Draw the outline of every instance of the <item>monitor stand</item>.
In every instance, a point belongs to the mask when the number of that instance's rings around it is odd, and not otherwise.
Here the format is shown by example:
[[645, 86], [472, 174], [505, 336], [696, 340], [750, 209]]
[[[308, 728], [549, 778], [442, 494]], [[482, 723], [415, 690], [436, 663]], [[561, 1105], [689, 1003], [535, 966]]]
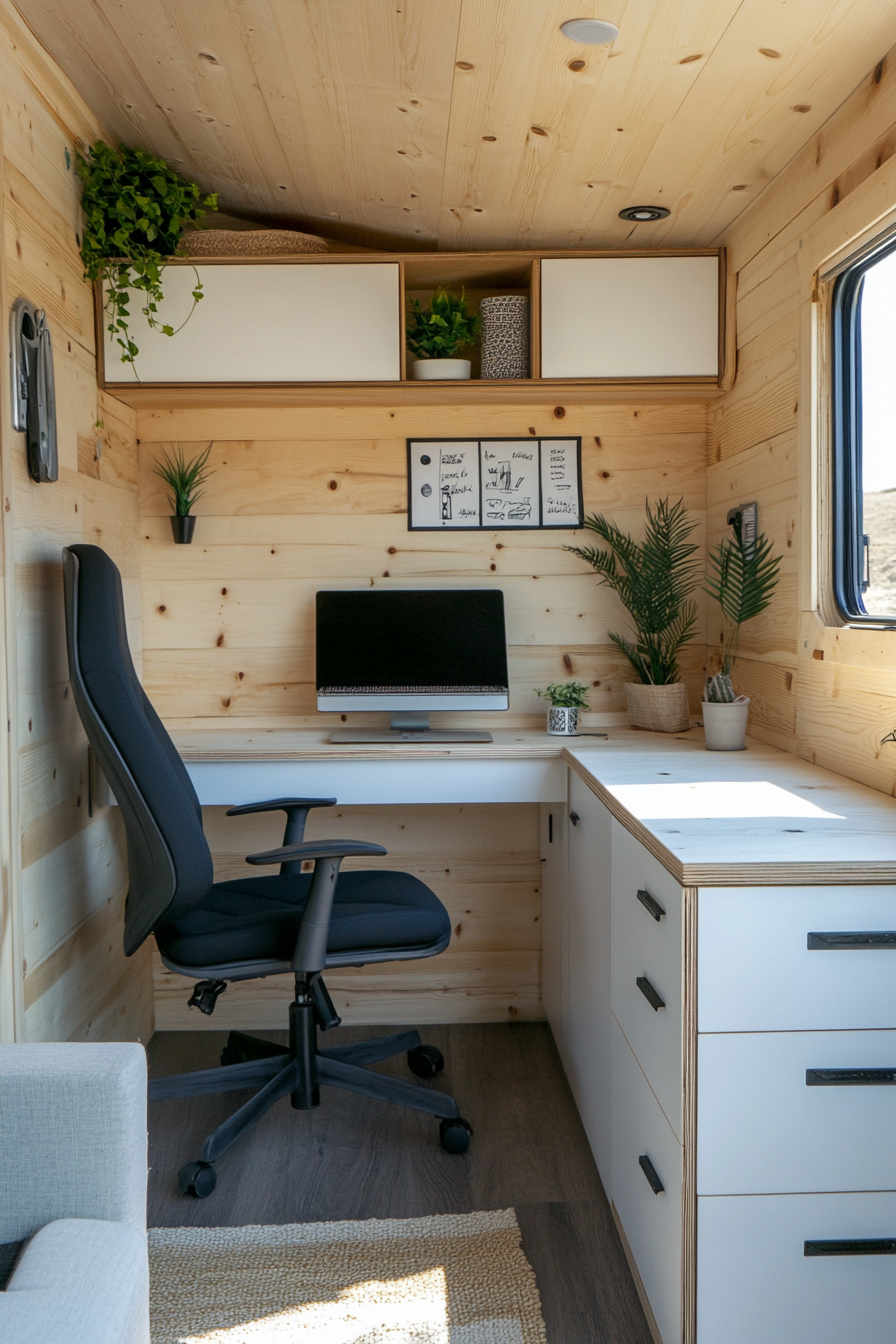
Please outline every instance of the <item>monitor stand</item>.
[[471, 729], [450, 730], [434, 729], [429, 728], [429, 715], [425, 713], [392, 713], [390, 730], [354, 728], [335, 729], [331, 732], [329, 740], [333, 744], [422, 743], [489, 743], [494, 740], [490, 732]]

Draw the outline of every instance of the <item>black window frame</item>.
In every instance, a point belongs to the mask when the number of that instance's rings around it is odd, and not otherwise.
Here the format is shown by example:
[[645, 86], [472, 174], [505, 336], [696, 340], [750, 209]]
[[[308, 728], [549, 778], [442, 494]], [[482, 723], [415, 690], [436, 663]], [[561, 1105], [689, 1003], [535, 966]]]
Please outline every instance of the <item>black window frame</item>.
[[846, 624], [896, 627], [896, 615], [867, 612], [863, 598], [863, 582], [865, 578], [865, 557], [862, 480], [862, 454], [861, 305], [865, 276], [872, 267], [896, 250], [896, 236], [890, 236], [883, 242], [879, 241], [840, 272], [833, 285], [831, 303], [832, 359], [832, 461], [831, 465], [832, 523], [832, 570], [833, 594], [839, 615]]

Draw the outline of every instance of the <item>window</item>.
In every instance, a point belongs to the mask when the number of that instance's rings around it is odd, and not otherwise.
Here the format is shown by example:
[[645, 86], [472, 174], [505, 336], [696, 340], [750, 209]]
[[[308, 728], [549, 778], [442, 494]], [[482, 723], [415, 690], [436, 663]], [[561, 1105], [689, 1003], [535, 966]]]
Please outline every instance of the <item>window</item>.
[[833, 288], [833, 537], [834, 593], [842, 616], [849, 621], [882, 621], [896, 624], [896, 240], [890, 239], [840, 273]]

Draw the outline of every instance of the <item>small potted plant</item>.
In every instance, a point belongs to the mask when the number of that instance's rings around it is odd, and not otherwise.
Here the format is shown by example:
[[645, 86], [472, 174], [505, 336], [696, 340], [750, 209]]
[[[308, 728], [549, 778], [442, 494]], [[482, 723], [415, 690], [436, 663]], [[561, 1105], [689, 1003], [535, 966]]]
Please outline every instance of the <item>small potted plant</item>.
[[412, 365], [413, 378], [420, 380], [448, 380], [469, 379], [471, 375], [471, 360], [454, 357], [458, 350], [473, 343], [479, 334], [480, 316], [468, 313], [463, 290], [459, 297], [440, 286], [434, 294], [429, 308], [424, 309], [419, 299], [411, 298], [406, 337], [408, 347], [417, 358]]
[[561, 684], [550, 684], [543, 690], [536, 688], [535, 694], [550, 701], [550, 707], [547, 714], [547, 734], [574, 736], [578, 730], [578, 714], [580, 709], [588, 710], [587, 687], [581, 683], [575, 681]]
[[106, 283], [105, 306], [108, 318], [107, 329], [121, 348], [121, 362], [133, 365], [139, 350], [131, 335], [129, 305], [132, 290], [146, 295], [141, 312], [151, 327], [170, 337], [183, 327], [202, 297], [202, 285], [197, 271], [190, 312], [177, 329], [156, 319], [158, 304], [163, 300], [162, 273], [167, 259], [180, 253], [184, 227], [201, 219], [207, 210], [217, 208], [217, 195], [203, 197], [199, 187], [180, 176], [163, 160], [143, 150], [122, 145], [116, 148], [99, 141], [90, 146], [87, 157], [77, 154], [75, 167], [83, 185], [82, 204], [84, 223], [80, 253], [85, 269], [85, 279]]
[[647, 502], [644, 541], [638, 542], [600, 514], [586, 517], [583, 525], [607, 544], [607, 550], [590, 547], [564, 547], [592, 565], [602, 581], [615, 591], [630, 613], [635, 629], [635, 640], [609, 631], [609, 638], [629, 660], [639, 679], [624, 685], [632, 726], [673, 733], [689, 728], [687, 689], [680, 679], [678, 655], [682, 647], [694, 638], [697, 619], [697, 604], [688, 598], [700, 582], [694, 556], [698, 548], [687, 540], [695, 528], [681, 500], [672, 505], [665, 499], [658, 500], [653, 511]]
[[726, 537], [709, 553], [705, 591], [718, 602], [729, 627], [724, 645], [719, 673], [707, 678], [702, 709], [707, 750], [744, 750], [750, 698], [735, 693], [731, 678], [742, 624], [765, 610], [770, 603], [777, 584], [781, 558], [771, 555], [771, 544], [762, 532], [749, 544], [743, 536], [741, 515], [736, 514], [732, 523], [733, 538]]
[[157, 460], [154, 470], [170, 489], [169, 503], [174, 512], [170, 518], [175, 544], [188, 544], [192, 541], [196, 519], [191, 510], [203, 493], [199, 488], [215, 470], [207, 465], [212, 444], [208, 443], [204, 451], [189, 460], [185, 460], [182, 445], [178, 445], [171, 454], [163, 450], [162, 460]]

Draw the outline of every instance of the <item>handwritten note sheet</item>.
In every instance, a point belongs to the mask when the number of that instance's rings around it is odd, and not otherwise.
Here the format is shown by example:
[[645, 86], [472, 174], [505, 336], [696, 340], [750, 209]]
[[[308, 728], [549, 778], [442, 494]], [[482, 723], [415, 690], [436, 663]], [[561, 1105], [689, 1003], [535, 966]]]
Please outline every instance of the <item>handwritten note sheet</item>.
[[409, 530], [476, 529], [577, 528], [582, 520], [580, 442], [579, 438], [547, 439], [450, 440], [408, 440]]

